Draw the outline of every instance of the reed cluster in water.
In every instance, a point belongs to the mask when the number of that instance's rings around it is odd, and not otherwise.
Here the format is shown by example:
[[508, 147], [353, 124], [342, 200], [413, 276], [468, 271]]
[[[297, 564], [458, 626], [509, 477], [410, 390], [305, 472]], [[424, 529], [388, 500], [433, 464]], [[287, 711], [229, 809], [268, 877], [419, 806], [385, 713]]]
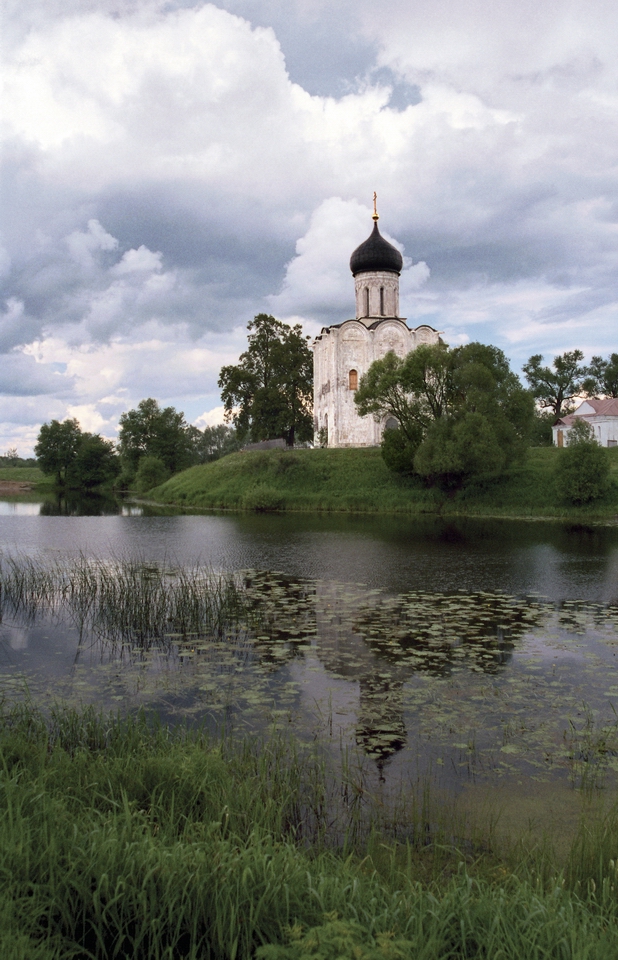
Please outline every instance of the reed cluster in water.
[[[17, 960], [211, 958], [277, 960], [419, 960], [501, 957], [505, 960], [592, 960], [618, 955], [618, 816], [615, 809], [582, 827], [561, 865], [547, 847], [501, 846], [489, 826], [467, 828], [443, 807], [434, 809], [428, 796], [397, 798], [390, 812], [370, 799], [361, 775], [348, 766], [337, 783], [320, 755], [285, 738], [210, 742], [200, 733], [149, 725], [143, 716], [120, 720], [85, 712], [58, 710], [47, 718], [28, 704], [4, 709], [0, 720], [0, 956]], [[393, 840], [394, 829], [407, 841]]]
[[129, 559], [89, 559], [81, 556], [71, 560], [50, 561], [19, 555], [0, 556], [0, 621], [5, 615], [17, 616], [31, 622], [39, 615], [53, 615], [67, 617], [83, 631], [113, 643], [148, 645], [152, 643], [164, 644], [171, 639], [198, 637], [220, 639], [237, 630], [244, 608], [241, 590], [234, 576], [200, 568], [173, 567]]

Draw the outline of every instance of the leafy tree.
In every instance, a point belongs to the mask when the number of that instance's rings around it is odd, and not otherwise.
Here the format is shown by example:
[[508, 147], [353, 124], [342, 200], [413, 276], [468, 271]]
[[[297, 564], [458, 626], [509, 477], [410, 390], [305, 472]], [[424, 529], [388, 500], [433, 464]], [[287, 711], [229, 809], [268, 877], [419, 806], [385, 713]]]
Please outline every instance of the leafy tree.
[[144, 493], [165, 482], [168, 478], [170, 474], [164, 463], [158, 458], [151, 456], [143, 456], [139, 463], [135, 479], [135, 485], [139, 493]]
[[9, 465], [13, 466], [17, 465], [19, 459], [17, 447], [12, 447], [7, 450], [5, 459], [9, 461]]
[[561, 417], [572, 408], [572, 400], [584, 391], [587, 368], [581, 365], [583, 354], [581, 350], [574, 350], [554, 357], [553, 368], [542, 365], [543, 358], [541, 354], [533, 355], [523, 367], [523, 371], [533, 394], [543, 408], [550, 408], [556, 418]]
[[98, 434], [82, 433], [76, 456], [67, 471], [67, 480], [70, 485], [88, 489], [99, 485], [117, 476], [120, 471], [120, 462], [113, 442], [105, 439]]
[[383, 457], [393, 470], [420, 474], [429, 482], [445, 487], [458, 486], [471, 479], [496, 477], [524, 451], [533, 420], [533, 399], [510, 369], [507, 359], [499, 348], [476, 343], [451, 350], [443, 344], [421, 346], [401, 359], [391, 352], [373, 364], [362, 379], [355, 398], [360, 415], [372, 414], [377, 417], [394, 416], [399, 424], [399, 430], [385, 432], [382, 443]]
[[411, 443], [419, 443], [424, 432], [432, 422], [447, 413], [454, 398], [453, 389], [453, 368], [452, 353], [444, 344], [422, 345], [401, 359], [391, 350], [381, 359], [374, 362], [362, 378], [354, 398], [360, 416], [371, 414], [379, 418], [391, 416], [396, 419], [403, 434]]
[[193, 435], [181, 412], [177, 412], [173, 406], [161, 408], [155, 399], [149, 398], [140, 402], [137, 408], [122, 414], [120, 418], [119, 443], [120, 454], [126, 473], [135, 475], [140, 459], [145, 456], [154, 457], [162, 461], [168, 471], [173, 474], [197, 462], [193, 442]]
[[553, 446], [553, 437], [552, 426], [556, 418], [551, 410], [546, 410], [536, 409], [533, 423], [530, 435], [530, 445], [535, 447]]
[[608, 359], [604, 360], [599, 356], [593, 356], [590, 364], [585, 370], [586, 378], [584, 382], [584, 388], [587, 393], [594, 395], [600, 395], [610, 398], [618, 398], [618, 353], [612, 353]]
[[204, 463], [213, 461], [236, 451], [240, 448], [241, 444], [238, 438], [236, 430], [224, 424], [204, 428], [203, 432], [194, 427], [189, 427], [197, 462]]
[[221, 369], [218, 383], [224, 404], [226, 421], [235, 425], [240, 440], [249, 439], [253, 441], [282, 438], [290, 445], [297, 441], [310, 440], [313, 435], [312, 402], [313, 388], [313, 359], [300, 325], [290, 327], [267, 314], [259, 314], [248, 325], [248, 348], [239, 358], [240, 364], [225, 366]]
[[610, 463], [606, 451], [595, 441], [590, 424], [578, 419], [568, 433], [568, 446], [560, 451], [554, 474], [556, 489], [561, 499], [576, 505], [589, 503], [603, 496], [609, 488]]
[[43, 424], [40, 430], [34, 450], [41, 470], [45, 475], [55, 475], [58, 485], [62, 485], [65, 481], [68, 472], [76, 459], [80, 444], [83, 436], [78, 421], [74, 419], [68, 419], [62, 422], [53, 419], [49, 424]]

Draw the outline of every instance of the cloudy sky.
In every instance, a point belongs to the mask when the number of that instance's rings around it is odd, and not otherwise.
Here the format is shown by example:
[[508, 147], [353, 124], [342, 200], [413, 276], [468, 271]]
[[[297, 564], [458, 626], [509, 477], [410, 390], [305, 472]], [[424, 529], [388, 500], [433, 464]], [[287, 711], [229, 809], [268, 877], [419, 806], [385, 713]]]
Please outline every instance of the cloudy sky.
[[83, 427], [113, 438], [120, 413], [149, 395], [174, 406], [199, 425], [219, 420], [218, 370], [244, 350], [246, 322], [261, 310], [303, 325], [309, 335], [354, 313], [349, 254], [370, 232], [371, 192], [378, 191], [381, 230], [405, 253], [401, 309], [411, 324], [431, 323], [453, 344], [476, 338], [502, 346], [516, 369], [537, 351], [547, 356], [580, 346], [588, 356], [618, 351], [618, 6], [614, 0], [389, 0], [221, 0], [217, 5], [181, 0], [5, 0], [3, 34], [2, 212], [0, 350], [0, 454], [12, 445], [27, 456], [42, 422], [76, 415]]

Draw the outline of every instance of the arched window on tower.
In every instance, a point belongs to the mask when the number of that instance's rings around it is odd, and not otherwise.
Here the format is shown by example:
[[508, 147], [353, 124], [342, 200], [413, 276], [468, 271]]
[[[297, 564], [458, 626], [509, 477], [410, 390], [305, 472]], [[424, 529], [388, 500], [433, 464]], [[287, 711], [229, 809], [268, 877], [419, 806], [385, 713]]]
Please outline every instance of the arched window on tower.
[[357, 370], [353, 369], [349, 371], [349, 389], [354, 391], [358, 389], [358, 374]]
[[369, 315], [369, 289], [370, 288], [366, 287], [364, 292], [365, 308], [365, 316], [368, 317]]
[[380, 287], [380, 315], [383, 316], [385, 315], [384, 304], [384, 287]]

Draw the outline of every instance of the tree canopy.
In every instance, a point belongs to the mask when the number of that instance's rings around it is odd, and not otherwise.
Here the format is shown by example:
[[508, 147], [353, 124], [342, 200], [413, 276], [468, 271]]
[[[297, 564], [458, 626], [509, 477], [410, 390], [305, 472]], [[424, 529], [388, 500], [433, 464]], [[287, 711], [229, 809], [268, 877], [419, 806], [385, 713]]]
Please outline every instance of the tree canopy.
[[155, 399], [149, 398], [141, 401], [136, 408], [122, 414], [120, 418], [120, 426], [118, 442], [120, 455], [125, 465], [133, 475], [137, 471], [140, 459], [146, 456], [155, 458], [161, 461], [170, 473], [175, 473], [198, 461], [195, 454], [193, 432], [197, 428], [190, 428], [186, 422], [183, 413], [170, 406], [162, 409]]
[[610, 398], [618, 398], [618, 353], [612, 353], [606, 361], [601, 356], [593, 356], [589, 365], [585, 370], [584, 390], [589, 394], [600, 395]]
[[360, 415], [372, 414], [379, 419], [393, 416], [399, 424], [399, 429], [385, 432], [383, 442], [384, 459], [393, 469], [417, 473], [430, 482], [447, 487], [457, 486], [469, 480], [489, 479], [497, 476], [522, 454], [534, 418], [533, 397], [522, 386], [502, 351], [492, 346], [473, 343], [450, 350], [445, 344], [422, 345], [401, 359], [391, 352], [382, 359], [374, 362], [361, 380], [355, 399]]
[[312, 401], [313, 391], [313, 357], [299, 324], [291, 327], [266, 314], [258, 314], [248, 325], [248, 349], [240, 355], [239, 364], [225, 366], [221, 369], [218, 383], [224, 403], [226, 422], [235, 424], [239, 439], [255, 441], [282, 438], [290, 445], [297, 441], [311, 440], [313, 433]]
[[53, 420], [41, 427], [34, 451], [43, 474], [55, 476], [57, 484], [87, 488], [94, 487], [116, 476], [119, 471], [119, 465], [113, 442], [105, 439], [98, 435], [82, 431], [77, 419], [68, 419], [63, 422]]
[[586, 390], [590, 380], [587, 376], [588, 370], [581, 362], [584, 356], [581, 350], [577, 349], [554, 357], [553, 367], [542, 365], [543, 359], [541, 354], [533, 355], [523, 367], [523, 371], [533, 394], [543, 408], [550, 408], [556, 418], [563, 416], [572, 409], [572, 400]]
[[62, 422], [54, 419], [49, 423], [43, 424], [40, 430], [34, 450], [36, 458], [43, 473], [47, 475], [54, 475], [59, 486], [67, 479], [67, 473], [76, 457], [82, 436], [82, 432], [77, 419], [68, 419]]

